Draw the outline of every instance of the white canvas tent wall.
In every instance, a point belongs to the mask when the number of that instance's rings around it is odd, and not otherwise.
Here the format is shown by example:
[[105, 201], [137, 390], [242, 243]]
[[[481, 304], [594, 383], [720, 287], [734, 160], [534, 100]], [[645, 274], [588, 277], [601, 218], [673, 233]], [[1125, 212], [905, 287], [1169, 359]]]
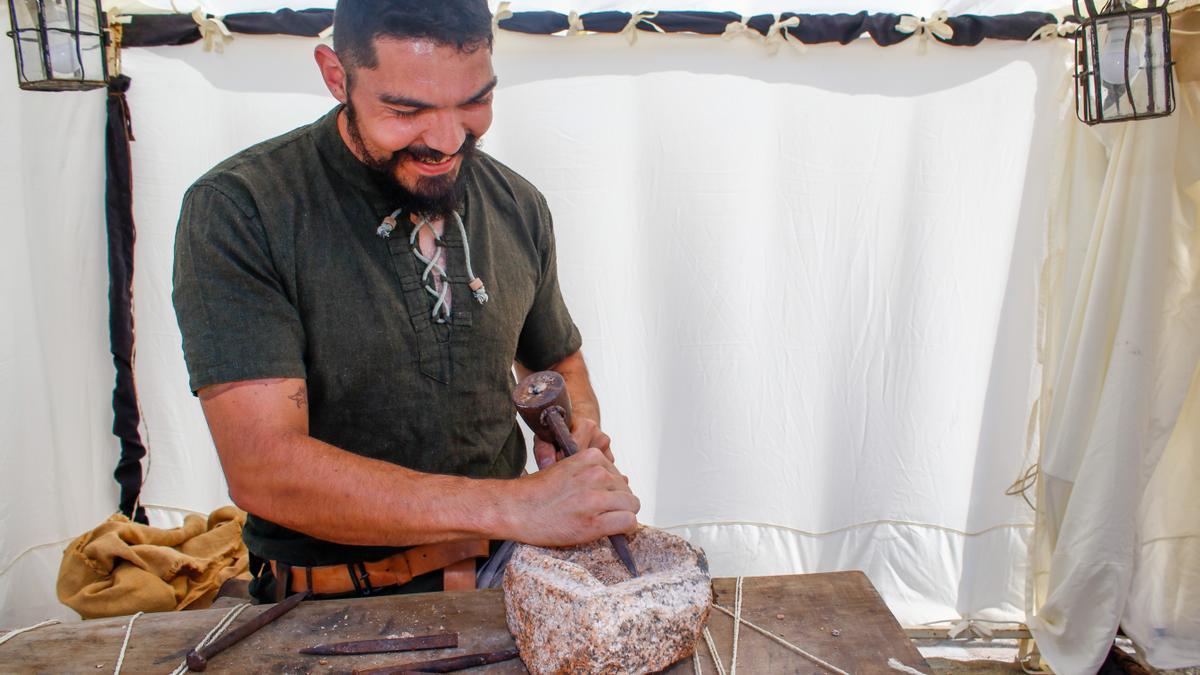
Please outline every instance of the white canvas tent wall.
[[[633, 48], [616, 36], [553, 38], [500, 34], [495, 57], [501, 84], [487, 150], [533, 180], [546, 193], [555, 214], [564, 291], [585, 337], [585, 349], [621, 463], [643, 500], [642, 521], [672, 529], [707, 548], [716, 574], [756, 574], [864, 568], [904, 624], [972, 620], [1024, 621], [1032, 511], [1004, 490], [1040, 452], [1028, 425], [1044, 386], [1038, 360], [1039, 310], [1051, 299], [1070, 323], [1080, 262], [1039, 288], [1049, 231], [1064, 233], [1069, 251], [1088, 250], [1095, 213], [1082, 196], [1106, 186], [1104, 146], [1070, 117], [1066, 43], [986, 43], [974, 48], [832, 45], [770, 56], [754, 41], [643, 34]], [[0, 500], [0, 625], [68, 614], [50, 593], [62, 541], [100, 522], [115, 507], [115, 444], [109, 436], [102, 209], [102, 93], [53, 96], [17, 93], [7, 68], [2, 89], [18, 113], [3, 154], [5, 203], [14, 204], [3, 297], [13, 322], [3, 346], [3, 495]], [[238, 36], [220, 56], [195, 46], [126, 50], [135, 135], [137, 377], [150, 453], [143, 499], [158, 524], [229, 502], [199, 409], [188, 391], [169, 295], [172, 236], [181, 192], [204, 170], [240, 148], [313, 119], [331, 105], [309, 57], [315, 39]], [[657, 7], [741, 11], [846, 11], [819, 3], [663, 2]], [[1074, 594], [1075, 623], [1113, 623], [1123, 606], [1083, 607]], [[951, 3], [951, 13], [1000, 13], [1041, 7], [998, 2]], [[628, 3], [542, 2], [513, 9], [611, 9]], [[876, 2], [855, 9], [932, 13], [933, 3]], [[227, 1], [204, 9], [219, 14], [281, 6]], [[1193, 224], [1181, 201], [1168, 220], [1178, 233]], [[1061, 207], [1064, 168], [1071, 171], [1072, 211]], [[1200, 647], [1183, 639], [1174, 656], [1200, 660]], [[1168, 364], [1185, 375], [1196, 365], [1184, 354]], [[1169, 620], [1176, 632], [1196, 616], [1184, 610]], [[1186, 434], [1174, 452], [1187, 467]], [[1196, 307], [1184, 285], [1184, 319]], [[1186, 517], [1165, 536], [1188, 534]], [[1157, 598], [1172, 591], [1143, 580]], [[1054, 204], [1060, 229], [1047, 225]]]

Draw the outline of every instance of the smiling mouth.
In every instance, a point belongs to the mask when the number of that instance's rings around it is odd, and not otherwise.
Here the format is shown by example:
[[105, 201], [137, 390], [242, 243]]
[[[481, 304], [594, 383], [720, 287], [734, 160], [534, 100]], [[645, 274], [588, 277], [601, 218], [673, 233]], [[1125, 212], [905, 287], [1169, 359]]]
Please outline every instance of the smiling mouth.
[[446, 173], [453, 169], [457, 155], [453, 155], [434, 160], [427, 158], [411, 157], [412, 165], [418, 172], [429, 175], [438, 175]]

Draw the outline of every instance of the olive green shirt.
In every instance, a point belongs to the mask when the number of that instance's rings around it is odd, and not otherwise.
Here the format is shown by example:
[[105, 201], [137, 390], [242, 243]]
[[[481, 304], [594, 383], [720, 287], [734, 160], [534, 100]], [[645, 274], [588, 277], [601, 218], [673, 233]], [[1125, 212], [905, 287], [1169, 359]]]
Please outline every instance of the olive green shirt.
[[[485, 282], [490, 301], [478, 304], [467, 285], [464, 241], [449, 218], [443, 235], [452, 300], [450, 322], [438, 325], [432, 318], [433, 299], [420, 282], [423, 266], [411, 252], [407, 213], [388, 239], [376, 234], [382, 219], [399, 206], [394, 187], [355, 158], [338, 133], [336, 108], [317, 122], [243, 151], [214, 168], [191, 187], [185, 196], [175, 243], [174, 299], [192, 391], [218, 383], [264, 378], [303, 378], [307, 381], [310, 435], [344, 450], [430, 473], [509, 478], [519, 475], [525, 463], [525, 446], [510, 400], [513, 360], [538, 371], [579, 350], [581, 338], [560, 295], [551, 218], [544, 198], [531, 184], [483, 152], [463, 167], [463, 216], [474, 272]], [[378, 559], [394, 551], [388, 548], [346, 546], [314, 539], [250, 514], [243, 536], [254, 555], [295, 565], [322, 565]]]

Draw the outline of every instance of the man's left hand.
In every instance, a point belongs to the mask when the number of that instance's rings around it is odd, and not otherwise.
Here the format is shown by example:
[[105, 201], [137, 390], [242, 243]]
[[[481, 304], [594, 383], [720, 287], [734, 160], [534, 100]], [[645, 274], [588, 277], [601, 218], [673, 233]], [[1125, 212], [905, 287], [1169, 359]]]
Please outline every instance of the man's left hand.
[[[572, 437], [580, 450], [592, 447], [600, 449], [608, 460], [615, 463], [610, 446], [611, 440], [607, 434], [603, 432], [595, 421], [584, 417], [577, 417], [573, 420]], [[535, 460], [539, 469], [543, 469], [564, 458], [563, 453], [557, 451], [554, 445], [535, 437], [534, 448]]]

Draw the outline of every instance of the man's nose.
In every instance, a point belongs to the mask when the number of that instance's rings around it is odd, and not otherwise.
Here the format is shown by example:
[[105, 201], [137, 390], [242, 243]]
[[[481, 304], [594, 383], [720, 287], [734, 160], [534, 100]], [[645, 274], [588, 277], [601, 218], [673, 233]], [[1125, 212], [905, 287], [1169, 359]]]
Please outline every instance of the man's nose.
[[433, 150], [449, 155], [456, 153], [462, 146], [466, 137], [466, 129], [456, 111], [448, 110], [438, 111], [429, 118], [429, 124], [422, 135], [423, 144]]

